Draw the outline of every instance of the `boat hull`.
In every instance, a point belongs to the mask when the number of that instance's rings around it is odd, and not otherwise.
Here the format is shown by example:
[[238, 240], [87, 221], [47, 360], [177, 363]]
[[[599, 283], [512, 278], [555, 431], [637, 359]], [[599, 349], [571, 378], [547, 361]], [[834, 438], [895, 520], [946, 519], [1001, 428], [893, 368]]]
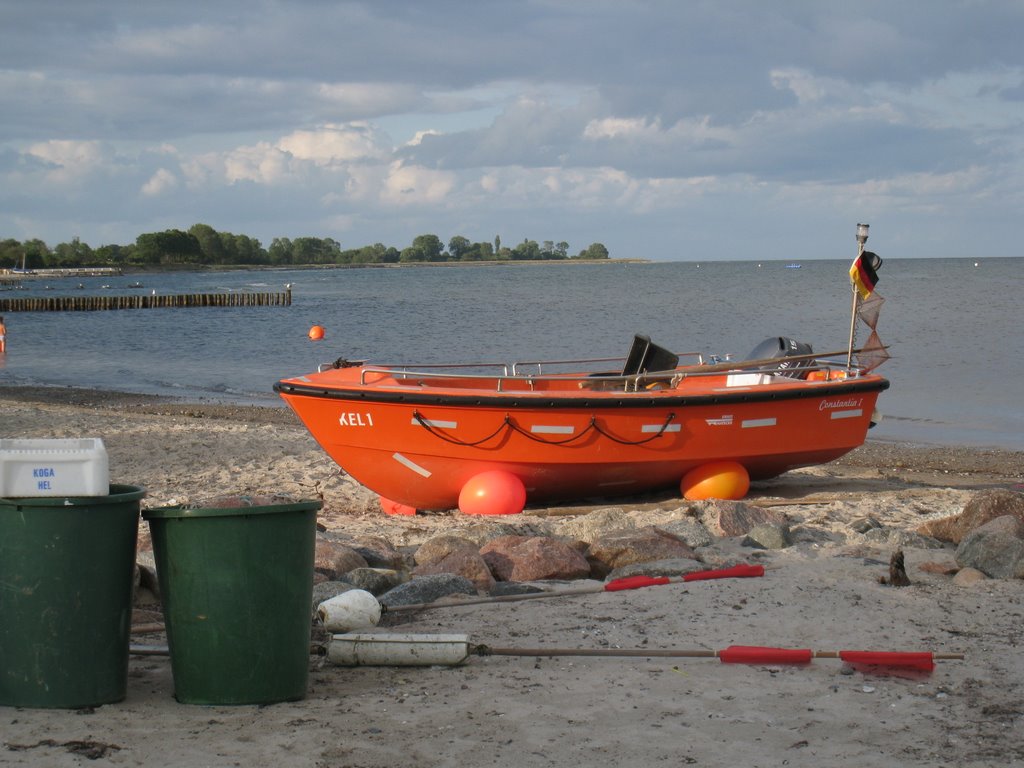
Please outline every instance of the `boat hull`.
[[419, 509], [456, 508], [461, 489], [473, 476], [492, 469], [510, 472], [522, 480], [530, 503], [604, 498], [678, 487], [686, 472], [711, 461], [732, 460], [742, 464], [754, 480], [773, 477], [791, 469], [830, 462], [864, 443], [878, 395], [889, 383], [878, 376], [823, 382], [783, 380], [772, 386], [728, 386], [727, 378], [652, 392], [582, 393], [492, 392], [416, 387], [404, 383], [385, 386], [366, 385], [357, 368], [280, 381], [275, 387], [325, 451], [352, 477], [384, 498]]

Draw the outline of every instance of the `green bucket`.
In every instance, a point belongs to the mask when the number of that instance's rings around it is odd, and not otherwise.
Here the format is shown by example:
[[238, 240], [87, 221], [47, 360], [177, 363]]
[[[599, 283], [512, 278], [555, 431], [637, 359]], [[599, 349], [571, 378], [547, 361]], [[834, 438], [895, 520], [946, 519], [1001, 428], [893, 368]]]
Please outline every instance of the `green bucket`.
[[265, 704], [305, 698], [308, 679], [316, 513], [323, 505], [318, 501], [301, 501], [293, 503], [221, 508], [166, 507], [142, 512], [150, 527], [164, 613], [176, 698], [179, 702], [195, 704]]
[[140, 506], [145, 491], [139, 487], [111, 484], [108, 496], [0, 498], [0, 705], [49, 708], [82, 708], [121, 701], [126, 697], [135, 556]]

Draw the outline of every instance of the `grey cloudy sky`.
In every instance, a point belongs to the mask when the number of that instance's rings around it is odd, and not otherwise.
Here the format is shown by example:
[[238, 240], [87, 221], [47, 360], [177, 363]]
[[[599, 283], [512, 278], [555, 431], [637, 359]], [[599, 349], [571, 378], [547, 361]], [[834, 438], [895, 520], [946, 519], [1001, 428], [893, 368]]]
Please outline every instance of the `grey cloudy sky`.
[[52, 246], [76, 236], [93, 246], [133, 242], [137, 234], [202, 223], [269, 242], [275, 237], [334, 237], [346, 248], [379, 242], [401, 248], [423, 233], [515, 244], [525, 239], [567, 241], [573, 254], [597, 240], [614, 256], [679, 260], [840, 258], [854, 254], [856, 222], [872, 224], [872, 247], [890, 257], [1021, 255], [1018, 220], [1024, 199], [1024, 3], [1018, 0], [752, 1], [620, 0], [430, 0], [298, 1], [0, 0], [0, 238], [41, 238]]

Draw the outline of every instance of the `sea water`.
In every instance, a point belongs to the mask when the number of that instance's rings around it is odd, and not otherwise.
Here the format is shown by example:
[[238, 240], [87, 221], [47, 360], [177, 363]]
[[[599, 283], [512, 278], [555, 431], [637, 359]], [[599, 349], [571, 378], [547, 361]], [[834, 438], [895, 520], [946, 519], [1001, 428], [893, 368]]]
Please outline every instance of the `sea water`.
[[[8, 353], [0, 358], [0, 384], [74, 386], [165, 395], [194, 400], [281, 405], [271, 388], [278, 379], [308, 372], [338, 358], [388, 363], [475, 362], [625, 356], [635, 332], [675, 351], [743, 357], [766, 337], [785, 336], [811, 344], [818, 353], [847, 349], [851, 306], [848, 260], [818, 260], [795, 267], [782, 262], [525, 263], [342, 269], [207, 271], [25, 281], [23, 290], [0, 292], [1, 297], [151, 293], [276, 292], [292, 285], [291, 307], [211, 308], [7, 313]], [[879, 371], [892, 382], [878, 401], [884, 420], [869, 435], [875, 439], [1024, 449], [1024, 344], [1019, 326], [1024, 259], [889, 259], [880, 271], [877, 292], [886, 299], [876, 330], [892, 356]], [[312, 343], [307, 332], [313, 324], [325, 328], [325, 340]], [[858, 322], [857, 343], [865, 342], [869, 330]]]

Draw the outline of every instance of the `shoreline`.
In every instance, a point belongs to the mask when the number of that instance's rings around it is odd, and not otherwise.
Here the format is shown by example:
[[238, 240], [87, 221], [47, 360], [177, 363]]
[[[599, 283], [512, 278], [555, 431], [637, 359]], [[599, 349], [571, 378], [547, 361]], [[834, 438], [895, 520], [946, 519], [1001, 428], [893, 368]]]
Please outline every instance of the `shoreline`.
[[[232, 421], [245, 421], [256, 424], [283, 424], [303, 426], [286, 404], [239, 404], [189, 398], [57, 385], [45, 386], [9, 385], [0, 383], [0, 401], [68, 406], [102, 411], [130, 408], [135, 412], [161, 416], [181, 416]], [[908, 468], [966, 474], [995, 474], [1024, 479], [1024, 452], [995, 446], [958, 445], [871, 438], [870, 434], [865, 444], [832, 463], [864, 467], [872, 464], [900, 462]]]
[[[697, 552], [709, 568], [743, 562], [764, 564], [764, 578], [726, 579], [495, 605], [472, 605], [394, 616], [384, 630], [419, 634], [464, 633], [475, 643], [531, 650], [527, 658], [484, 656], [454, 667], [338, 667], [312, 656], [305, 699], [268, 705], [198, 706], [177, 703], [170, 658], [132, 655], [125, 701], [77, 710], [0, 707], [4, 764], [76, 766], [85, 748], [125, 765], [165, 765], [170, 754], [181, 768], [285, 762], [290, 765], [430, 768], [486, 764], [500, 768], [546, 768], [599, 761], [611, 765], [788, 765], [792, 768], [860, 768], [882, 762], [911, 766], [1016, 764], [1024, 759], [1024, 735], [1019, 728], [1024, 668], [1019, 662], [1021, 580], [959, 578], [954, 546], [917, 533], [924, 522], [960, 514], [968, 502], [990, 489], [1022, 490], [1021, 452], [871, 442], [834, 462], [754, 483], [744, 503], [784, 517], [793, 539], [783, 548], [758, 548], [737, 536], [717, 535]], [[111, 481], [143, 488], [143, 508], [198, 502], [224, 496], [273, 494], [322, 500], [318, 538], [354, 547], [392, 547], [411, 563], [423, 543], [458, 538], [479, 544], [505, 535], [564, 537], [580, 544], [630, 528], [677, 530], [694, 525], [695, 508], [677, 494], [587, 501], [578, 506], [528, 507], [520, 514], [488, 519], [449, 511], [409, 515], [384, 515], [375, 496], [339, 470], [288, 408], [193, 403], [155, 396], [66, 388], [0, 387], [0, 436], [7, 438], [101, 437], [108, 453]], [[713, 660], [646, 657], [641, 650], [719, 649], [733, 644], [796, 648], [963, 653], [963, 660], [940, 662], [932, 673], [862, 669], [824, 658], [809, 664], [722, 664]], [[635, 659], [550, 657], [537, 649], [638, 649]], [[884, 581], [895, 551], [904, 552], [910, 586], [895, 588]], [[139, 628], [160, 620], [159, 604], [136, 595], [135, 623]], [[147, 522], [139, 527], [139, 556], [151, 548]], [[550, 580], [537, 585], [557, 591], [577, 582]], [[155, 645], [161, 639], [149, 634], [134, 639]]]
[[[388, 526], [396, 523], [394, 516], [381, 515], [376, 494], [349, 478], [319, 446], [292, 411], [284, 405], [243, 405], [195, 401], [164, 396], [70, 387], [0, 386], [0, 405], [6, 404], [0, 437], [101, 437], [109, 453], [111, 480], [146, 487], [149, 506], [202, 498], [224, 493], [281, 492], [321, 496], [327, 512], [379, 515]], [[820, 485], [843, 493], [845, 487], [891, 489], [913, 487], [971, 489], [998, 487], [1020, 490], [1024, 485], [1024, 452], [991, 448], [867, 440], [865, 444], [829, 464], [792, 470], [772, 480], [753, 483], [749, 501], [779, 493], [792, 496], [816, 492]], [[681, 502], [677, 493], [665, 492], [651, 496], [581, 500], [579, 507], [596, 508], [626, 504], [669, 505]], [[167, 463], [158, 474], [151, 463], [160, 457]], [[169, 445], [160, 446], [159, 434], [174, 436]], [[205, 461], [206, 452], [218, 460], [214, 466]], [[874, 485], [863, 486], [865, 479], [880, 480]]]

